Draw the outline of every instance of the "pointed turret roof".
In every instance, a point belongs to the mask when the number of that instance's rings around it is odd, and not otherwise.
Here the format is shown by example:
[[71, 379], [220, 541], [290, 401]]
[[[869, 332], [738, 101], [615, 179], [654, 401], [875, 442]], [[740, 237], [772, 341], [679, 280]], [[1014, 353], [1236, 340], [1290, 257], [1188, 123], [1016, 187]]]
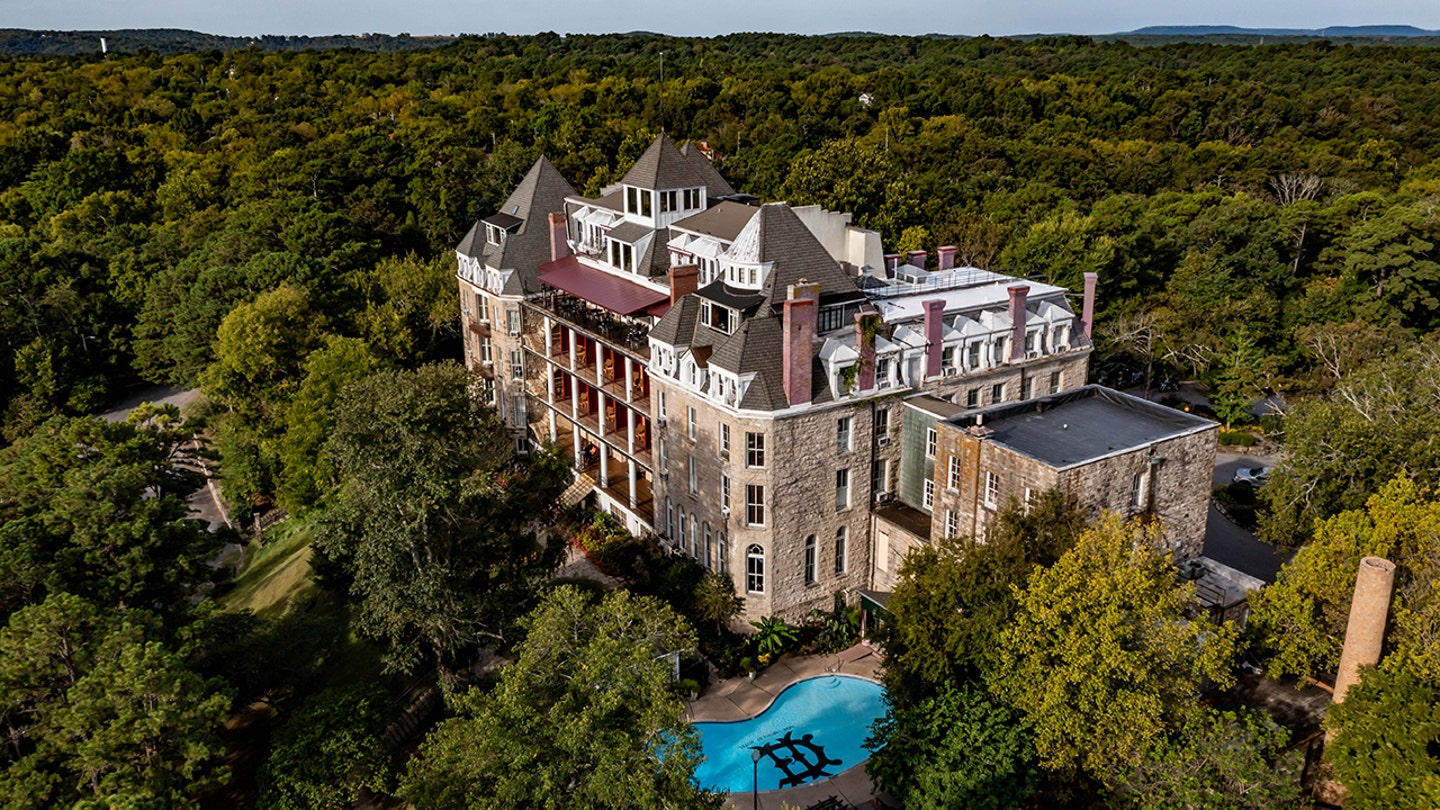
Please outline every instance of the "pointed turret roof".
[[[477, 221], [457, 247], [457, 252], [480, 259], [487, 266], [499, 270], [515, 270], [525, 293], [538, 291], [538, 266], [551, 260], [548, 223], [548, 214], [565, 211], [565, 199], [575, 195], [575, 191], [547, 158], [541, 155], [496, 213]], [[503, 227], [507, 232], [500, 245], [486, 241], [486, 223]]]
[[709, 159], [692, 143], [688, 141], [678, 149], [705, 182], [708, 195], [712, 197], [718, 197], [735, 193], [734, 189], [714, 167]]
[[638, 159], [622, 179], [622, 184], [653, 190], [692, 188], [707, 185], [706, 180], [689, 158], [683, 156], [672, 140], [663, 131]]

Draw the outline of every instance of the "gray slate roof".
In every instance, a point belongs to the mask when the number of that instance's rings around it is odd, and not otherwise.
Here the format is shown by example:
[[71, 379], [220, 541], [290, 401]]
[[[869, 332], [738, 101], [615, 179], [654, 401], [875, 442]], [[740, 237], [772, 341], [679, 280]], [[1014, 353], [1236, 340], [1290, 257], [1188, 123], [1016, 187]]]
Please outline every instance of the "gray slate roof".
[[821, 303], [864, 299], [853, 278], [847, 274], [786, 203], [767, 203], [761, 207], [756, 221], [749, 227], [759, 227], [759, 261], [775, 263], [765, 285], [766, 305], [778, 314], [788, 287], [803, 280], [820, 285]]
[[678, 149], [682, 155], [689, 161], [706, 185], [708, 196], [717, 197], [736, 193], [733, 188], [714, 167], [710, 160], [704, 156], [694, 144], [688, 141]]
[[566, 211], [565, 200], [575, 194], [574, 189], [545, 157], [540, 156], [502, 206], [498, 214], [522, 220], [518, 227], [506, 234], [501, 245], [487, 244], [484, 225], [477, 221], [457, 247], [457, 252], [480, 259], [487, 266], [502, 270], [511, 269], [517, 271], [511, 282], [518, 280], [519, 290], [506, 289], [506, 293], [517, 292], [531, 293], [539, 291], [538, 266], [551, 260], [549, 238], [548, 213]]
[[729, 201], [722, 201], [708, 209], [675, 222], [672, 227], [712, 236], [727, 241], [733, 241], [736, 237], [759, 211], [757, 207]]
[[621, 180], [623, 184], [651, 190], [679, 189], [697, 187], [708, 184], [691, 159], [682, 155], [668, 136], [662, 132], [640, 157]]

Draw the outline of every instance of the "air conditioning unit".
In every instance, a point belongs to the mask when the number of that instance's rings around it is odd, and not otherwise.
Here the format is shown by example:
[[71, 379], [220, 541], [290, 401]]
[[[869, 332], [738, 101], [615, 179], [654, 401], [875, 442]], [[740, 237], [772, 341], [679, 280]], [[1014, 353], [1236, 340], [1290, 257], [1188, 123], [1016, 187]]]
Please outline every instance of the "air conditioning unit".
[[1031, 350], [1026, 352], [1026, 359], [1035, 359], [1041, 356], [1041, 352]]
[[956, 376], [959, 372], [959, 368], [953, 367], [944, 367], [943, 372], [943, 376], [947, 377]]
[[730, 507], [722, 507], [721, 510], [722, 517], [727, 518], [730, 516]]
[[878, 446], [886, 446], [889, 444], [890, 440], [889, 436], [882, 436], [877, 438], [876, 442]]
[[1059, 343], [1054, 348], [1055, 352], [1059, 353], [1068, 352], [1071, 348], [1070, 344], [1066, 343]]
[[657, 418], [656, 422], [659, 427], [665, 427], [667, 424], [667, 416], [662, 415]]

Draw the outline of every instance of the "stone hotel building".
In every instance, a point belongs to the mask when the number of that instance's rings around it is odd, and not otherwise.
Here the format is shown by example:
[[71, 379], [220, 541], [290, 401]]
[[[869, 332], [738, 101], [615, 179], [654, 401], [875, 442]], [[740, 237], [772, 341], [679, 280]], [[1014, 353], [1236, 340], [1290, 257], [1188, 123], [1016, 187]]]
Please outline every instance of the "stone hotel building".
[[[940, 247], [932, 270], [926, 253], [885, 254], [879, 234], [851, 225], [850, 215], [738, 195], [695, 147], [677, 146], [662, 133], [617, 184], [595, 198], [581, 197], [546, 159], [540, 158], [498, 212], [479, 220], [456, 249], [467, 361], [512, 429], [518, 451], [549, 444], [570, 455], [578, 475], [572, 493], [619, 517], [629, 527], [732, 577], [750, 619], [769, 614], [794, 618], [831, 604], [833, 593], [888, 589], [905, 550], [939, 535], [977, 532], [1002, 500], [986, 476], [1004, 476], [1006, 501], [1050, 485], [1068, 489], [1090, 508], [1162, 515], [1182, 556], [1198, 554], [1194, 533], [1203, 530], [1215, 426], [1086, 384], [1095, 278], [1088, 274], [1078, 317], [1064, 288], [971, 267], [954, 267], [954, 248]], [[1032, 412], [1040, 421], [1090, 423], [1074, 461], [1047, 453], [1048, 439], [1001, 441], [996, 425]]]

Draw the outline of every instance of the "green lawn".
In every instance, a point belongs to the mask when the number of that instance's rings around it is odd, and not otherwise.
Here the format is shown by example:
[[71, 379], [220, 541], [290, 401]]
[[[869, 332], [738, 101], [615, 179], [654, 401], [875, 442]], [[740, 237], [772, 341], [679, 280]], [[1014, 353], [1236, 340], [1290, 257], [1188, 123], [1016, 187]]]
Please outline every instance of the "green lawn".
[[264, 618], [275, 618], [284, 614], [292, 602], [303, 598], [316, 589], [310, 567], [312, 528], [303, 518], [290, 518], [266, 533], [264, 545], [260, 546], [253, 541], [246, 547], [244, 568], [236, 575], [233, 587], [218, 600], [227, 610], [238, 611], [247, 609]]

